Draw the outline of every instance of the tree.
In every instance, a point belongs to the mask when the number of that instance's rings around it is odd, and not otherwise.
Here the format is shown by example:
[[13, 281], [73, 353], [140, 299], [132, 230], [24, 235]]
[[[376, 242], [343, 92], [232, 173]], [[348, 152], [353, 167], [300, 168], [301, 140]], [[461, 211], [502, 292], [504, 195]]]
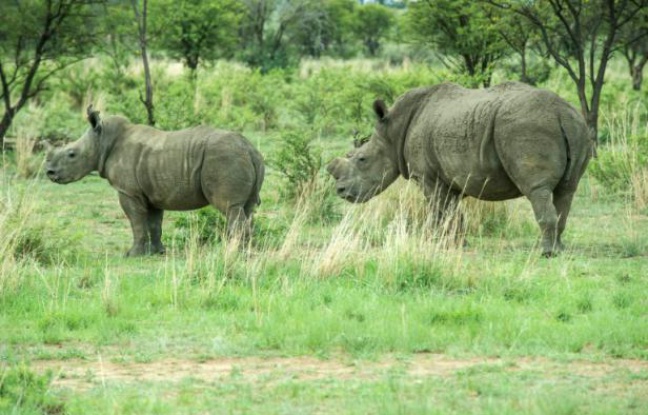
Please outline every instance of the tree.
[[4, 112], [0, 124], [0, 145], [4, 145], [4, 138], [15, 116], [29, 100], [36, 97], [47, 88], [49, 79], [56, 73], [70, 65], [89, 56], [89, 50], [95, 40], [94, 29], [98, 16], [90, 5], [102, 2], [98, 0], [34, 0], [36, 1], [0, 1], [0, 13], [3, 17], [3, 22], [0, 26], [0, 82], [3, 88], [0, 97], [4, 105]]
[[145, 77], [145, 98], [142, 97], [140, 92], [140, 100], [144, 105], [147, 112], [148, 124], [154, 127], [155, 123], [152, 84], [147, 49], [147, 28], [148, 6], [148, 0], [143, 0], [143, 1], [140, 11], [139, 0], [131, 0], [131, 3], [138, 30], [138, 36]]
[[249, 65], [260, 68], [265, 72], [275, 67], [284, 67], [290, 64], [290, 59], [288, 51], [287, 33], [303, 20], [309, 20], [308, 14], [313, 12], [313, 5], [320, 2], [317, 0], [240, 0], [246, 8], [239, 32], [243, 43], [244, 52], [241, 57]]
[[[601, 96], [607, 64], [618, 45], [618, 40], [621, 30], [628, 25], [637, 23], [637, 15], [648, 6], [648, 0], [547, 0], [539, 2], [502, 1], [492, 0], [490, 3], [528, 19], [537, 27], [541, 34], [544, 46], [548, 52], [558, 64], [566, 69], [576, 86], [582, 112], [588, 125], [592, 141], [597, 143], [599, 109]], [[587, 87], [588, 79], [590, 84], [591, 94]]]
[[625, 26], [621, 31], [620, 39], [622, 52], [627, 61], [630, 74], [632, 81], [632, 86], [634, 90], [641, 90], [643, 78], [643, 71], [645, 66], [648, 62], [648, 7], [639, 14], [634, 22]]
[[[498, 13], [490, 16], [495, 30], [500, 37], [519, 58], [519, 80], [522, 82], [535, 85], [539, 79], [548, 76], [548, 71], [535, 71], [529, 60], [529, 52], [537, 48], [539, 41], [539, 35], [534, 25], [530, 23], [527, 19], [522, 19], [513, 14], [507, 13]], [[543, 74], [540, 72], [547, 72]]]
[[325, 51], [327, 47], [327, 33], [330, 29], [327, 11], [325, 7], [325, 2], [315, 2], [310, 5], [307, 12], [292, 25], [286, 28], [284, 36], [292, 46], [290, 52], [300, 56], [307, 56], [320, 57]]
[[395, 17], [392, 11], [388, 8], [379, 4], [367, 4], [358, 8], [357, 13], [355, 29], [356, 35], [362, 42], [369, 56], [376, 56], [382, 41], [388, 34], [395, 22]]
[[180, 2], [173, 0], [166, 0], [153, 2], [151, 12], [157, 48], [168, 51], [172, 57], [181, 59], [190, 70], [193, 78], [200, 62], [231, 57], [236, 49], [238, 40], [238, 29], [244, 10], [242, 3], [237, 0], [223, 0], [207, 2], [200, 0], [185, 0]]
[[300, 46], [300, 55], [318, 57], [325, 54], [344, 57], [348, 57], [353, 48], [353, 30], [355, 22], [355, 0], [322, 0], [324, 1], [310, 3], [309, 10], [290, 32], [291, 42]]
[[326, 15], [326, 23], [324, 33], [322, 37], [325, 51], [333, 49], [335, 54], [342, 57], [348, 57], [349, 52], [353, 50], [353, 46], [349, 46], [352, 42], [354, 23], [354, 17], [357, 9], [354, 0], [326, 0], [324, 4]]
[[126, 73], [126, 69], [131, 62], [132, 58], [138, 54], [138, 32], [137, 23], [133, 17], [132, 4], [127, 0], [113, 0], [106, 3], [102, 11], [102, 17], [99, 21], [103, 42], [98, 43], [96, 52], [109, 58], [110, 66], [104, 69], [103, 76], [110, 81], [110, 88], [114, 91], [120, 91], [132, 85]]
[[506, 55], [507, 47], [498, 32], [495, 15], [498, 11], [481, 3], [468, 0], [423, 0], [411, 4], [406, 14], [406, 22], [409, 29], [408, 37], [416, 43], [433, 46], [440, 54], [445, 65], [470, 76], [481, 80], [484, 86], [489, 86], [494, 63]]

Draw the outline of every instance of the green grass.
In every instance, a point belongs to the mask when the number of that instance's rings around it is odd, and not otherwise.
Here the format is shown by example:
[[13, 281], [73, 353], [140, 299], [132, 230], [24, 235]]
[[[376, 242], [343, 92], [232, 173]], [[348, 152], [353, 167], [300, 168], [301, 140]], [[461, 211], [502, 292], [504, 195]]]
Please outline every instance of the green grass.
[[[625, 192], [609, 192], [587, 174], [577, 194], [564, 239], [568, 250], [556, 258], [542, 259], [537, 243], [539, 233], [527, 200], [493, 204], [466, 201], [469, 247], [450, 247], [426, 226], [420, 191], [401, 180], [373, 201], [357, 206], [330, 199], [330, 192], [320, 191], [297, 204], [286, 199], [285, 182], [277, 169], [269, 167], [256, 222], [255, 242], [249, 251], [238, 251], [221, 240], [202, 246], [188, 224], [201, 219], [196, 213], [167, 212], [164, 227], [167, 256], [128, 259], [123, 257], [131, 242], [130, 228], [112, 188], [96, 175], [62, 187], [42, 178], [18, 179], [14, 159], [5, 157], [0, 172], [0, 414], [179, 414], [188, 413], [511, 414], [640, 414], [647, 405], [648, 371], [648, 219]], [[278, 154], [281, 143], [281, 124], [276, 131], [247, 133], [269, 159]], [[319, 133], [314, 141], [326, 159], [345, 151], [347, 138]], [[330, 127], [334, 122], [326, 117], [310, 121]], [[333, 183], [320, 178], [316, 184], [326, 191]], [[280, 112], [277, 124], [288, 115]]]
[[[363, 207], [339, 205], [346, 218], [330, 225], [311, 225], [292, 219], [301, 232], [285, 251], [280, 243], [239, 254], [221, 243], [172, 249], [166, 257], [126, 259], [121, 256], [130, 243], [130, 231], [110, 186], [94, 176], [77, 184], [59, 186], [43, 180], [11, 182], [11, 188], [33, 207], [30, 226], [45, 230], [42, 242], [55, 259], [48, 263], [28, 256], [18, 263], [0, 297], [0, 340], [4, 364], [7, 369], [24, 363], [40, 374], [43, 363], [59, 364], [62, 368], [48, 393], [63, 403], [66, 413], [334, 413], [639, 413], [648, 402], [645, 397], [648, 335], [645, 299], [648, 263], [646, 252], [647, 217], [609, 213], [624, 211], [623, 201], [577, 196], [567, 236], [568, 251], [557, 259], [541, 259], [536, 245], [535, 229], [526, 233], [524, 213], [508, 241], [505, 230], [472, 235], [470, 248], [441, 248], [434, 239], [426, 241], [412, 227], [404, 237], [388, 231], [404, 226], [398, 209], [385, 208], [409, 191], [395, 190]], [[218, 377], [145, 378], [143, 383], [128, 377], [104, 382], [95, 374], [65, 374], [76, 366], [103, 360], [128, 370], [134, 363], [161, 367], [170, 358], [192, 365], [236, 358], [286, 359], [287, 374], [278, 369], [262, 375], [250, 375], [243, 359], [241, 372]], [[292, 367], [290, 359], [314, 355], [325, 367], [332, 362], [368, 367], [371, 374], [341, 377], [316, 367], [314, 378], [301, 374], [299, 360]], [[417, 377], [405, 369], [409, 362], [436, 355], [447, 356], [464, 363], [454, 370]], [[562, 369], [562, 364], [588, 367], [597, 362], [611, 366], [610, 373], [571, 373]], [[259, 210], [260, 222], [284, 213], [278, 204]], [[638, 369], [619, 367], [617, 363], [631, 358]], [[367, 245], [366, 236], [375, 237], [377, 225], [386, 233]], [[529, 359], [539, 359], [535, 367], [516, 368]], [[174, 212], [166, 221], [166, 232], [173, 233]], [[386, 215], [385, 223], [374, 225], [374, 215]], [[499, 359], [497, 364], [481, 364], [478, 359]], [[350, 217], [355, 227], [346, 227]]]

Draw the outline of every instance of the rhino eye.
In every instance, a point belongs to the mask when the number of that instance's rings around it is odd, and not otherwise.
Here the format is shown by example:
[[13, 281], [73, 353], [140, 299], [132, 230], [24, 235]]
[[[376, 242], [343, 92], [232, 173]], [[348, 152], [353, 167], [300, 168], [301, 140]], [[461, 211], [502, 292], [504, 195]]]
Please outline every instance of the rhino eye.
[[68, 153], [68, 157], [71, 158], [75, 158], [76, 154], [75, 152], [71, 151]]

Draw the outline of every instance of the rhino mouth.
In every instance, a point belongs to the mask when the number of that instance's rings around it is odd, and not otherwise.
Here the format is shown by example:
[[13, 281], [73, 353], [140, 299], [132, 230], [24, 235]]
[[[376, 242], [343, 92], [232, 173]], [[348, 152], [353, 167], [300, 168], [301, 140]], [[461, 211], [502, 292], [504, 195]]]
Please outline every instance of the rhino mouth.
[[49, 172], [48, 171], [47, 176], [52, 182], [59, 184], [65, 184], [69, 182], [69, 180], [67, 181], [65, 180], [60, 176], [54, 173]]
[[367, 184], [346, 180], [338, 180], [336, 184], [336, 195], [348, 202], [355, 203], [364, 203], [370, 200], [380, 192], [380, 186], [373, 184], [367, 185]]
[[46, 174], [47, 176], [52, 182], [59, 183], [61, 179], [59, 176], [52, 172], [48, 171]]
[[371, 199], [377, 192], [364, 192], [366, 193], [357, 192], [359, 193], [347, 191], [345, 192], [338, 192], [338, 196], [348, 202], [353, 203], [364, 203]]
[[363, 201], [358, 196], [348, 195], [342, 195], [344, 196], [339, 196], [343, 199], [348, 202], [353, 203], [362, 203]]

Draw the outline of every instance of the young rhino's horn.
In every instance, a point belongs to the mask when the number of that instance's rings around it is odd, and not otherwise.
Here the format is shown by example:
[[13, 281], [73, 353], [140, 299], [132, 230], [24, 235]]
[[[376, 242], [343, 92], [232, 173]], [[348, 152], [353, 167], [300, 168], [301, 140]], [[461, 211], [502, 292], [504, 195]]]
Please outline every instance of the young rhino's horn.
[[55, 147], [50, 143], [50, 141], [45, 139], [40, 142], [44, 151], [47, 153], [51, 152]]

